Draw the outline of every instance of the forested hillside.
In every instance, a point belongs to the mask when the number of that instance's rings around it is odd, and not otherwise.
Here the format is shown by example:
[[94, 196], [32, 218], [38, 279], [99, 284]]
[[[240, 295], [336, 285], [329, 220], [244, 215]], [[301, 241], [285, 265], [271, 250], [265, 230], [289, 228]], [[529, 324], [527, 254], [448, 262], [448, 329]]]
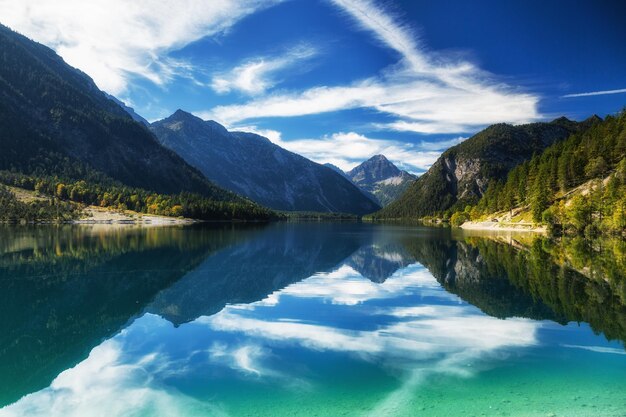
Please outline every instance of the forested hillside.
[[240, 218], [269, 217], [269, 211], [212, 184], [199, 172], [171, 151], [160, 145], [154, 136], [146, 127], [132, 119], [123, 108], [104, 94], [87, 75], [66, 64], [54, 51], [0, 25], [0, 170], [5, 183], [44, 193], [65, 200], [108, 207], [125, 207], [140, 211], [208, 219]]
[[78, 216], [79, 212], [78, 208], [73, 204], [65, 202], [61, 202], [52, 198], [47, 199], [35, 200], [27, 203], [19, 200], [11, 190], [4, 186], [0, 185], [0, 223], [15, 223], [20, 221], [31, 222], [42, 222], [65, 221], [74, 219]]
[[163, 193], [175, 193], [184, 190], [226, 200], [228, 194], [212, 185], [199, 173], [170, 151], [163, 148], [146, 128], [133, 120], [120, 106], [105, 96], [88, 76], [68, 65], [50, 49], [34, 42], [0, 25], [0, 144], [2, 148], [0, 155], [0, 169], [14, 169], [25, 173], [50, 174], [82, 179], [89, 174], [99, 173], [134, 187], [144, 188]]
[[499, 212], [510, 213], [510, 220], [526, 212], [534, 222], [548, 224], [553, 231], [580, 232], [592, 232], [604, 231], [623, 232], [626, 227], [626, 110], [615, 116], [607, 116], [604, 121], [599, 121], [590, 128], [573, 134], [566, 140], [555, 143], [540, 154], [514, 168], [504, 181], [491, 181], [483, 198], [475, 206], [466, 208], [453, 217], [456, 223], [469, 219], [476, 219]]
[[516, 126], [505, 124], [493, 125], [461, 143], [445, 151], [427, 172], [410, 185], [406, 192], [398, 199], [373, 216], [377, 219], [410, 218], [419, 218], [432, 215], [440, 215], [447, 211], [455, 211], [478, 201], [486, 191], [490, 180], [504, 180], [510, 170], [556, 142], [565, 139], [572, 133], [586, 128], [594, 123], [595, 118], [579, 123], [564, 118], [560, 118], [548, 123], [535, 123]]
[[204, 220], [266, 220], [279, 216], [270, 210], [246, 200], [232, 201], [220, 201], [212, 200], [197, 194], [182, 192], [178, 194], [158, 194], [147, 190], [129, 187], [116, 182], [94, 182], [82, 180], [61, 179], [55, 176], [29, 176], [14, 172], [0, 171], [0, 185], [5, 184], [36, 192], [45, 197], [46, 202], [38, 202], [27, 204], [18, 201], [9, 193], [5, 193], [6, 201], [11, 201], [10, 205], [1, 204], [5, 201], [0, 198], [0, 207], [4, 207], [0, 214], [0, 221], [26, 221], [30, 222], [63, 221], [75, 218], [79, 213], [80, 207], [90, 205], [122, 211], [130, 210], [139, 213]]

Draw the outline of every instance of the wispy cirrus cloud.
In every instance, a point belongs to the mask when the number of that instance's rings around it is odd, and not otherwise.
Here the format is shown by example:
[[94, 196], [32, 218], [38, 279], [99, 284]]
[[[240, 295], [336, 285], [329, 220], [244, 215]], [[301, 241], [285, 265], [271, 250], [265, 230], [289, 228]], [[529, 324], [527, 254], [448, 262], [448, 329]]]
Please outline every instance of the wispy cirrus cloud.
[[146, 78], [158, 85], [164, 85], [177, 75], [187, 75], [190, 69], [188, 63], [166, 57], [168, 53], [206, 36], [214, 36], [225, 32], [243, 18], [260, 10], [281, 2], [283, 0], [225, 0], [208, 2], [203, 0], [180, 0], [176, 2], [166, 2], [158, 0], [138, 0], [131, 2], [123, 0], [94, 0], [90, 1], [72, 0], [0, 0], [1, 21], [13, 29], [53, 48], [70, 64], [82, 70], [91, 76], [99, 87], [112, 94], [119, 94], [125, 91], [131, 78], [137, 76]]
[[397, 121], [378, 125], [379, 129], [425, 133], [454, 133], [470, 131], [479, 126], [499, 122], [527, 122], [540, 117], [535, 109], [538, 99], [528, 94], [509, 95], [487, 88], [483, 91], [470, 91], [440, 85], [427, 80], [408, 80], [405, 76], [399, 74], [383, 79], [370, 78], [347, 86], [317, 87], [300, 92], [265, 96], [242, 104], [218, 106], [209, 111], [201, 112], [202, 117], [215, 119], [226, 124], [234, 124], [247, 120], [271, 117], [289, 117], [310, 115], [359, 108], [370, 108], [399, 117]]
[[387, 12], [378, 6], [371, 0], [330, 0], [330, 2], [338, 7], [343, 11], [354, 19], [360, 28], [370, 32], [381, 42], [385, 45], [397, 51], [410, 65], [415, 71], [422, 72], [428, 72], [433, 71], [427, 58], [424, 54], [419, 52], [419, 47], [415, 33], [410, 27], [400, 22], [398, 18]]
[[591, 92], [579, 93], [569, 94], [561, 96], [563, 98], [571, 98], [584, 97], [595, 96], [606, 95], [617, 94], [626, 93], [626, 89], [617, 89], [613, 90], [604, 90]]
[[218, 106], [204, 113], [205, 117], [211, 117], [227, 124], [233, 124], [248, 120], [270, 117], [293, 117], [360, 108], [373, 109], [396, 117], [397, 121], [377, 126], [383, 130], [405, 131], [429, 134], [467, 132], [488, 124], [500, 122], [520, 123], [535, 120], [541, 117], [537, 108], [539, 98], [534, 94], [523, 92], [512, 86], [496, 81], [494, 76], [483, 71], [472, 63], [439, 53], [429, 52], [420, 43], [410, 27], [371, 0], [330, 0], [334, 4], [354, 21], [359, 28], [368, 32], [385, 47], [396, 51], [400, 58], [398, 63], [380, 74], [345, 85], [313, 87], [305, 90], [266, 95], [242, 104]]
[[300, 65], [317, 54], [317, 50], [311, 46], [305, 45], [299, 45], [290, 49], [285, 53], [277, 57], [258, 57], [247, 60], [243, 63], [223, 73], [217, 74], [212, 77], [211, 86], [215, 92], [222, 94], [237, 91], [247, 94], [254, 95], [260, 94], [273, 87], [279, 82], [276, 77], [276, 73], [282, 70], [292, 67], [297, 64]]

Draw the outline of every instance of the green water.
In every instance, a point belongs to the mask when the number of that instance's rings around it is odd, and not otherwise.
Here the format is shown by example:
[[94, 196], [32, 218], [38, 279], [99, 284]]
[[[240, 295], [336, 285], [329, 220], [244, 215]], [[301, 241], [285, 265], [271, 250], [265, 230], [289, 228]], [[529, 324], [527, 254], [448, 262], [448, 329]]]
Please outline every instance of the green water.
[[513, 235], [469, 236], [445, 229], [342, 223], [282, 223], [265, 226], [211, 226], [176, 228], [39, 227], [35, 228], [0, 227], [0, 416], [546, 416], [626, 416], [626, 246], [623, 242], [571, 240], [559, 242]]

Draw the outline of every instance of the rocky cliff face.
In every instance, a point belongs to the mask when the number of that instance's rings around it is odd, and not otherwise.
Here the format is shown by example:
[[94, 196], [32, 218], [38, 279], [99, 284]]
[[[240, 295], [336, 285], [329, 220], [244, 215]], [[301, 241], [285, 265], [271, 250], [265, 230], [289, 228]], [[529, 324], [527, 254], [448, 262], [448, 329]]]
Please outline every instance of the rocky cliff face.
[[595, 122], [593, 118], [581, 123], [574, 122], [562, 117], [548, 123], [538, 123], [516, 126], [501, 124], [494, 125], [480, 132], [464, 142], [445, 151], [426, 173], [412, 183], [401, 197], [375, 215], [379, 218], [421, 217], [438, 213], [450, 209], [454, 209], [476, 201], [483, 195], [490, 181], [504, 179], [510, 170], [517, 165], [531, 158], [533, 154], [540, 152], [557, 141], [565, 139], [573, 133], [586, 128]]
[[243, 132], [230, 132], [215, 121], [206, 121], [180, 110], [169, 117], [152, 124], [151, 128], [161, 143], [178, 154], [187, 162], [198, 169], [208, 178], [224, 188], [245, 196], [256, 202], [277, 210], [351, 213], [360, 215], [374, 212], [381, 207], [361, 191], [358, 187], [331, 168], [323, 166], [282, 148], [262, 136]]

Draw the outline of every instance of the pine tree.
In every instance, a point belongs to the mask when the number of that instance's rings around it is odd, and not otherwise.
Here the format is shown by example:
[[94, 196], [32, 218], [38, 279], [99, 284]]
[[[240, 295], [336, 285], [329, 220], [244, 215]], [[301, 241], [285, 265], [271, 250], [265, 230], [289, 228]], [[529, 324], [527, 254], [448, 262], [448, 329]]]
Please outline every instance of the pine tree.
[[533, 184], [531, 198], [531, 210], [534, 222], [541, 222], [543, 212], [548, 208], [549, 204], [548, 177], [545, 167], [542, 167], [536, 176]]
[[562, 192], [566, 192], [571, 186], [571, 176], [570, 172], [571, 158], [571, 152], [568, 151], [564, 153], [559, 157], [558, 162], [557, 177], [558, 175], [558, 186]]

